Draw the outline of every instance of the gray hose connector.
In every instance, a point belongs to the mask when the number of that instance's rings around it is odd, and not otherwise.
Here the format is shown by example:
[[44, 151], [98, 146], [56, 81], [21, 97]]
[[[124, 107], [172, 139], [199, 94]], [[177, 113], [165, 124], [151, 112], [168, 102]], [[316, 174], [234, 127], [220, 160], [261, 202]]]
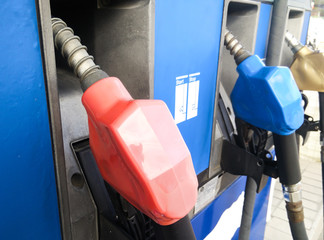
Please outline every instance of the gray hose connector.
[[62, 56], [67, 59], [68, 65], [73, 68], [76, 76], [80, 78], [81, 86], [84, 91], [95, 82], [107, 77], [108, 77], [107, 73], [101, 70], [99, 66], [94, 63], [94, 58], [88, 54], [86, 46], [82, 45], [79, 37], [75, 35], [72, 29], [68, 27], [65, 22], [58, 18], [52, 18], [52, 27], [55, 47], [60, 51]]

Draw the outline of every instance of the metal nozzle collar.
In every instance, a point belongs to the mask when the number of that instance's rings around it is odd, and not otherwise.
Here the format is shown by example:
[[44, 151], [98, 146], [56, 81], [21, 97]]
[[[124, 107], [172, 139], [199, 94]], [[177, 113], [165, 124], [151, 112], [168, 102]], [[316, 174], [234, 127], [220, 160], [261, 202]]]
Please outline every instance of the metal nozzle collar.
[[246, 50], [244, 48], [240, 43], [229, 30], [226, 29], [225, 32], [224, 40], [224, 44], [226, 47], [226, 49], [230, 50], [230, 54], [233, 55], [236, 63], [238, 65], [242, 62], [248, 57], [252, 55]]
[[291, 49], [294, 54], [300, 50], [303, 46], [291, 33], [287, 31], [285, 35], [285, 41], [286, 41], [288, 45]]
[[282, 188], [285, 201], [288, 202], [294, 203], [298, 202], [302, 200], [301, 189], [301, 184], [299, 181], [299, 183], [292, 185], [282, 185]]

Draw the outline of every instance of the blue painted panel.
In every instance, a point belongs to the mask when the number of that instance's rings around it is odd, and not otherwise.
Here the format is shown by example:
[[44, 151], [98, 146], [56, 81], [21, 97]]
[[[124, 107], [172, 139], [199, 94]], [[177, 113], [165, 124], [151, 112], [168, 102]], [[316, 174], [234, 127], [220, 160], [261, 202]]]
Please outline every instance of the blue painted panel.
[[[225, 210], [229, 209], [242, 193], [245, 188], [246, 177], [241, 177], [235, 182], [201, 212], [193, 218], [191, 222], [196, 236], [198, 240], [203, 239], [214, 229], [221, 217]], [[270, 187], [271, 183], [270, 178], [262, 191], [258, 194], [256, 196], [255, 204], [250, 236], [251, 240], [260, 240], [264, 238], [264, 234], [266, 221], [266, 217], [268, 205]], [[238, 239], [239, 227], [233, 235], [232, 239]], [[234, 218], [238, 217], [239, 213], [232, 217], [232, 221], [236, 221]], [[228, 222], [228, 224], [232, 224], [232, 222]]]
[[[218, 222], [222, 215], [225, 210], [231, 207], [231, 206], [238, 198], [244, 189], [246, 180], [246, 177], [241, 177], [237, 180], [218, 197], [200, 213], [194, 217], [191, 221], [197, 240], [205, 238], [214, 228]], [[227, 224], [231, 224], [230, 222]]]
[[1, 34], [0, 41], [0, 74], [1, 78], [0, 97], [0, 107], [1, 111], [0, 120], [0, 150], [1, 154], [0, 163], [0, 186], [1, 192], [0, 203], [1, 209], [0, 232], [0, 239], [51, 239], [56, 240], [61, 238], [57, 198], [48, 115], [38, 31], [35, 2], [31, 0], [2, 0], [0, 11], [0, 30]]
[[[164, 100], [168, 106], [175, 119], [187, 145], [191, 153], [196, 173], [198, 174], [209, 167], [209, 161], [213, 119], [216, 83], [223, 8], [223, 1], [211, 0], [200, 1], [198, 0], [156, 0], [155, 13], [155, 63], [154, 98]], [[177, 107], [174, 106], [177, 100]], [[195, 75], [190, 77], [190, 73]]]
[[259, 20], [258, 25], [257, 36], [255, 46], [255, 50], [254, 54], [258, 55], [261, 59], [265, 58], [266, 56], [267, 45], [269, 34], [269, 29], [271, 20], [272, 6], [273, 5], [262, 3], [260, 9]]
[[305, 11], [304, 18], [303, 26], [301, 36], [300, 41], [304, 46], [306, 43], [307, 37], [309, 24], [311, 13], [310, 11]]

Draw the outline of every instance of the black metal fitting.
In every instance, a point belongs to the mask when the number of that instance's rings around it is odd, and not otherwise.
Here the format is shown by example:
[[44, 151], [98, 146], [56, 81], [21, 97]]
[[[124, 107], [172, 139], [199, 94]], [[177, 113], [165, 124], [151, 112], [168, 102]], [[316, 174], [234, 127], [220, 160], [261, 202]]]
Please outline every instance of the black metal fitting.
[[302, 136], [303, 140], [303, 145], [307, 142], [309, 135], [311, 131], [319, 131], [320, 129], [320, 122], [318, 121], [314, 121], [313, 117], [310, 116], [306, 114], [304, 114], [304, 121], [300, 128], [297, 131], [296, 129], [296, 134]]

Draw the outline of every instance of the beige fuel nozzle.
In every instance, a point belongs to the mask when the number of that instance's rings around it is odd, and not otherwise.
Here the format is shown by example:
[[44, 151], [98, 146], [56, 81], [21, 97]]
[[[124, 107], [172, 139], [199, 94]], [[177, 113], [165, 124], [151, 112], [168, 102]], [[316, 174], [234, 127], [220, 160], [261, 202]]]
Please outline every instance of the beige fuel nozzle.
[[320, 52], [315, 52], [307, 47], [302, 45], [299, 41], [288, 32], [286, 34], [286, 40], [289, 46], [294, 53], [294, 60], [290, 68], [296, 82], [300, 90], [312, 90], [320, 92], [324, 92], [324, 53]]

